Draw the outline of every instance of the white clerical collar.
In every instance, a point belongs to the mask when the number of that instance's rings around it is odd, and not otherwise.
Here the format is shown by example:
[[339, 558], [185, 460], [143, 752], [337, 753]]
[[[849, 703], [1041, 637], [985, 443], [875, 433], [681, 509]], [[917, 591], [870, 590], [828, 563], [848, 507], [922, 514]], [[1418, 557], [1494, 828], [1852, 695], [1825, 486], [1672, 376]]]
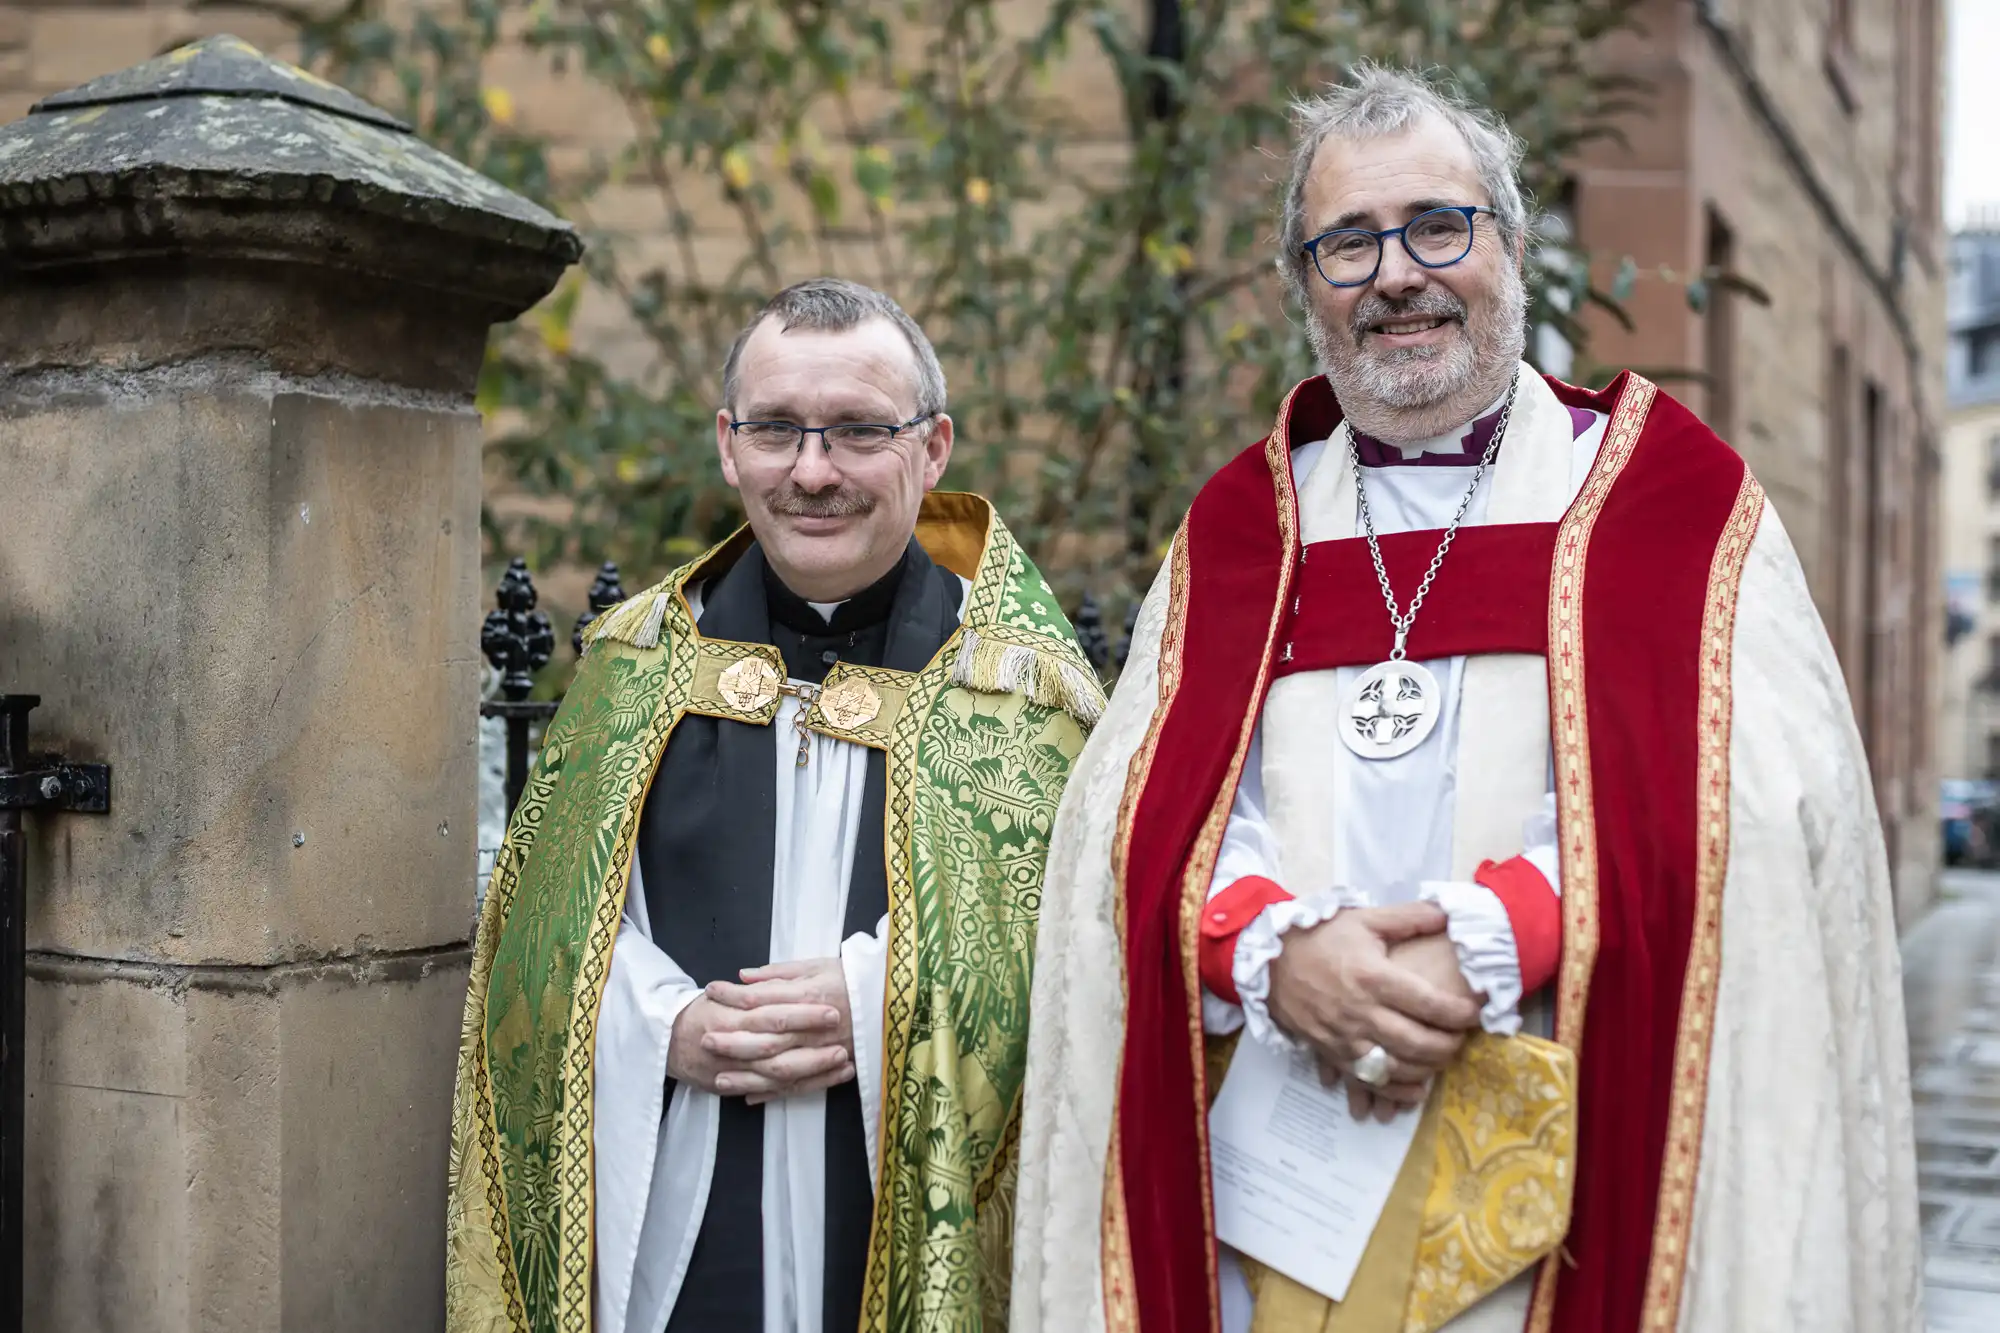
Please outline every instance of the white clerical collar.
[[825, 621], [830, 624], [836, 611], [850, 599], [844, 599], [840, 601], [822, 603], [818, 602], [811, 602], [807, 603], [814, 611], [818, 612]]

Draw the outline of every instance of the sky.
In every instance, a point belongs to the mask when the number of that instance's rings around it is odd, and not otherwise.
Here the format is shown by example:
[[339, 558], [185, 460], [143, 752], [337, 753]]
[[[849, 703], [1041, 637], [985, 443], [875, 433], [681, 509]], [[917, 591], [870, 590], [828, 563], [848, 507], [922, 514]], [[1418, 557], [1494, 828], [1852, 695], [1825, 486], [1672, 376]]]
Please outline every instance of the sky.
[[2000, 67], [2000, 0], [1953, 0], [1948, 17], [1945, 206], [1947, 227], [1963, 226], [1973, 209], [2000, 210]]

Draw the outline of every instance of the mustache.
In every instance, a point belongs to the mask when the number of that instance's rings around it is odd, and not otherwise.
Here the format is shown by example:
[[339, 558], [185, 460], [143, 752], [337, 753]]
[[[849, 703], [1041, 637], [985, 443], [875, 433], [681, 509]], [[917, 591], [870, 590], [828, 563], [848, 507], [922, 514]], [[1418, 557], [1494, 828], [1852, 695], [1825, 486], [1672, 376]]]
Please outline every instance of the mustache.
[[863, 494], [842, 489], [823, 492], [807, 492], [794, 485], [770, 498], [769, 505], [774, 512], [791, 516], [813, 518], [831, 518], [863, 515], [872, 511], [875, 506], [874, 501]]
[[1464, 324], [1468, 314], [1465, 304], [1449, 292], [1439, 288], [1430, 288], [1406, 300], [1393, 302], [1372, 291], [1358, 302], [1350, 319], [1350, 331], [1357, 344], [1374, 327], [1381, 324], [1427, 318], [1455, 318]]

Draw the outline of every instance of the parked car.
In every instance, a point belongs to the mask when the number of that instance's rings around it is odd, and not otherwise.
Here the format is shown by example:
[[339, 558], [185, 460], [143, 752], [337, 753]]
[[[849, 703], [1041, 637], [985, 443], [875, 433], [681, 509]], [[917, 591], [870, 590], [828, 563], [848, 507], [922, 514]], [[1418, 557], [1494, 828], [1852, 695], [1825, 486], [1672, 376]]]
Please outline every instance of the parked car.
[[1945, 864], [1956, 866], [1991, 867], [1996, 863], [1996, 852], [2000, 852], [2000, 784], [1985, 780], [1945, 779], [1941, 785], [1941, 821]]

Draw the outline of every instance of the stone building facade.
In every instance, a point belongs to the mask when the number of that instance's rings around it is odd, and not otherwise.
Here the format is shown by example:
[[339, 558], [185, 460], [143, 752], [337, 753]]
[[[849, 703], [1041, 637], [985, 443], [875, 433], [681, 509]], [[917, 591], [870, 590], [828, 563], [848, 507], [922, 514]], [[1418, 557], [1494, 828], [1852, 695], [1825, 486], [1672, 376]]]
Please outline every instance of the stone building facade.
[[[1940, 0], [1640, 0], [1642, 29], [1606, 43], [1605, 68], [1645, 79], [1652, 105], [1579, 161], [1572, 196], [1558, 202], [1611, 281], [1619, 258], [1630, 255], [1639, 275], [1628, 304], [1636, 329], [1597, 318], [1591, 354], [1596, 363], [1644, 368], [1693, 404], [1751, 460], [1797, 545], [1846, 672], [1871, 757], [1905, 921], [1928, 899], [1937, 857], [1937, 705], [1943, 635], [1937, 522], [1943, 401], [1945, 243], [1939, 201], [1943, 13]], [[226, 30], [282, 53], [288, 29], [266, 9], [109, 2], [33, 5], [0, 0], [0, 124], [20, 114], [35, 97], [207, 33]], [[555, 73], [526, 49], [502, 49], [486, 77], [509, 90], [522, 127], [550, 138], [557, 170], [627, 133], [626, 110], [599, 87]], [[1112, 85], [1084, 48], [1067, 61], [1058, 82], [1079, 123], [1115, 135], [1121, 111]], [[626, 335], [618, 303], [586, 294], [574, 327], [577, 341], [644, 349]], [[627, 211], [614, 190], [595, 201], [599, 226], [645, 228], [648, 218], [637, 191]], [[721, 258], [742, 242], [720, 202], [693, 242]], [[1691, 310], [1684, 284], [1707, 270], [1742, 276], [1752, 288], [1714, 283], [1705, 310]], [[544, 582], [550, 601], [577, 606], [586, 575]], [[1122, 139], [1073, 146], [1114, 168]], [[1023, 0], [1009, 22], [1041, 7]]]
[[[1571, 208], [1582, 243], [1599, 256], [1633, 256], [1640, 275], [1629, 303], [1636, 332], [1599, 318], [1591, 353], [1600, 362], [1654, 369], [1750, 460], [1796, 545], [1848, 680], [1871, 760], [1904, 923], [1929, 901], [1938, 857], [1936, 708], [1943, 640], [1938, 514], [1944, 378], [1943, 295], [1948, 258], [1940, 213], [1943, 15], [1938, 0], [1643, 0], [1643, 34], [1621, 36], [1602, 53], [1607, 66], [1651, 84], [1652, 114], [1625, 121], [1623, 143], [1599, 142], [1579, 166]], [[1705, 309], [1690, 309], [1684, 280], [1715, 270], [1747, 279], [1757, 290], [1712, 282]]]
[[1943, 697], [1940, 718], [1940, 757], [1943, 776], [1955, 779], [2000, 780], [2000, 210], [1952, 238], [1953, 270], [1949, 307], [1948, 418], [1944, 436], [1943, 558], [1948, 604], [1953, 617], [1943, 667]]

